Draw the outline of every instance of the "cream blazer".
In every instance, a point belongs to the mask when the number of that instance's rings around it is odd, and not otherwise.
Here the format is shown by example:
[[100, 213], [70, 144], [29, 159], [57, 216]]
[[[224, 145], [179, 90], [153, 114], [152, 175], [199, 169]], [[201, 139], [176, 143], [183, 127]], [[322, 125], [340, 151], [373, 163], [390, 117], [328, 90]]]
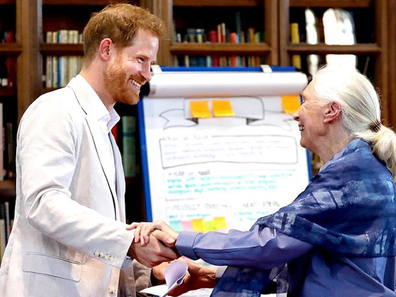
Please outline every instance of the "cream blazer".
[[[87, 82], [82, 76], [77, 76], [64, 88], [43, 95], [30, 105], [20, 122], [17, 137], [16, 169], [17, 173], [17, 196], [13, 229], [1, 264], [0, 277], [0, 296], [18, 297], [89, 296], [95, 297], [108, 296], [135, 296], [135, 287], [134, 274], [140, 277], [138, 290], [148, 285], [149, 270], [139, 264], [139, 271], [133, 271], [132, 264], [122, 271], [128, 249], [133, 239], [133, 232], [125, 230], [125, 182], [120, 153], [111, 135], [116, 170], [116, 189], [114, 185], [114, 176], [109, 176], [106, 159], [110, 157], [105, 152], [107, 131], [103, 131], [99, 124], [97, 107], [99, 98]], [[118, 288], [125, 272], [126, 281]]]

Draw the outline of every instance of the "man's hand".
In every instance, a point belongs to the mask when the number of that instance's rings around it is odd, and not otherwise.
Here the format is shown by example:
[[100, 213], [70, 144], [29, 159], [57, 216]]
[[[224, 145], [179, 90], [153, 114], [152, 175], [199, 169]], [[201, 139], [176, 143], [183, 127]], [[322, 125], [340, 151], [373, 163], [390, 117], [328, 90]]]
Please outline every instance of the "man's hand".
[[[132, 223], [131, 225], [127, 226], [127, 230], [135, 229], [135, 243], [141, 242], [142, 247], [143, 246], [149, 243], [150, 239], [150, 235], [153, 233], [154, 236], [165, 244], [170, 247], [174, 247], [176, 241], [178, 237], [179, 233], [177, 232], [162, 220], [157, 221], [152, 223]], [[154, 231], [158, 229], [160, 231]]]
[[153, 236], [149, 236], [151, 237], [148, 243], [143, 246], [139, 244], [134, 240], [129, 248], [128, 255], [135, 259], [142, 264], [148, 267], [153, 267], [162, 263], [162, 262], [166, 262], [171, 261], [179, 257], [176, 251], [166, 246]]
[[[215, 280], [216, 268], [207, 266], [201, 265], [195, 262], [184, 257], [180, 257], [177, 261], [182, 261], [188, 263], [188, 270], [182, 284], [171, 291], [168, 295], [173, 296], [178, 296], [192, 290], [203, 288], [213, 288], [215, 285]], [[153, 284], [160, 284], [165, 282], [164, 272], [166, 268], [170, 263], [164, 263], [158, 266], [152, 268], [152, 276]]]

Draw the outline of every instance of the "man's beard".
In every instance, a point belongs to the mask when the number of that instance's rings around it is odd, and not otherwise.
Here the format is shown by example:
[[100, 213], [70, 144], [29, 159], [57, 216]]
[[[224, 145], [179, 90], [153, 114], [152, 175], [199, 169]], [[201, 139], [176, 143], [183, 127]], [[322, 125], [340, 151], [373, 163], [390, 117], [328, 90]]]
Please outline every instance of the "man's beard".
[[122, 66], [119, 60], [118, 56], [114, 62], [115, 63], [110, 64], [104, 73], [104, 86], [106, 90], [115, 102], [119, 102], [129, 104], [136, 104], [139, 99], [139, 91], [134, 92], [133, 87], [134, 86], [130, 86], [132, 77], [129, 77], [127, 73]]

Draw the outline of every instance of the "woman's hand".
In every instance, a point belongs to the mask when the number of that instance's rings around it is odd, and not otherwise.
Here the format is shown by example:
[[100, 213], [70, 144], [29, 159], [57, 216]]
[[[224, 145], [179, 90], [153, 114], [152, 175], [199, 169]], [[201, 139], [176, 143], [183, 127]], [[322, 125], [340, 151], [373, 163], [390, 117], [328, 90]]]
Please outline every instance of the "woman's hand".
[[159, 240], [169, 247], [174, 247], [178, 237], [179, 233], [177, 232], [162, 220], [158, 220], [158, 221], [150, 223], [143, 222], [139, 223], [132, 223], [131, 225], [127, 226], [127, 230], [131, 230], [135, 229], [135, 241], [136, 243], [140, 242], [143, 246], [148, 244], [150, 240], [150, 236], [151, 234]]

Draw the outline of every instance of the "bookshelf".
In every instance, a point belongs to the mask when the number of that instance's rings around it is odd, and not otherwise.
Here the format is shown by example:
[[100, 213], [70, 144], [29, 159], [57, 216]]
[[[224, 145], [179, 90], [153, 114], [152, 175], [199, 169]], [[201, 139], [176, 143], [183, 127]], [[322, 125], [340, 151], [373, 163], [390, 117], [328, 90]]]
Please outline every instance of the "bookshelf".
[[[373, 83], [379, 88], [384, 112], [384, 122], [388, 125], [394, 126], [396, 122], [394, 113], [396, 96], [395, 90], [391, 91], [392, 85], [388, 78], [390, 78], [388, 64], [392, 58], [389, 49], [394, 48], [395, 41], [394, 36], [394, 26], [392, 31], [389, 27], [389, 21], [395, 18], [396, 14], [394, 1], [372, 0], [331, 0], [327, 1], [309, 0], [281, 0], [279, 4], [279, 17], [280, 27], [279, 36], [280, 46], [280, 65], [290, 65], [292, 55], [301, 55], [302, 59], [306, 63], [302, 67], [302, 71], [307, 71], [306, 59], [308, 55], [319, 55], [321, 64], [325, 63], [325, 56], [329, 54], [344, 55], [355, 55], [357, 58], [357, 67], [362, 73], [366, 74]], [[323, 39], [323, 27], [319, 26], [319, 43], [315, 44], [307, 44], [305, 35], [305, 23], [304, 12], [306, 8], [310, 8], [318, 18], [319, 25], [322, 20], [324, 12], [329, 8], [341, 8], [347, 11], [352, 15], [355, 25], [355, 31], [356, 43], [348, 45], [330, 45], [325, 43]], [[290, 23], [297, 22], [300, 28], [300, 36], [302, 40], [300, 44], [292, 44], [290, 41]], [[393, 11], [391, 7], [393, 4]]]
[[[18, 21], [19, 12], [17, 9], [17, 4], [15, 0], [0, 0], [0, 76], [1, 80], [0, 87], [0, 102], [2, 105], [3, 112], [0, 116], [1, 129], [6, 123], [10, 123], [15, 126], [17, 117], [17, 103], [18, 96], [17, 85], [18, 69], [17, 62], [23, 50], [20, 40], [16, 38], [15, 33], [20, 24]], [[14, 181], [2, 180], [0, 182], [0, 204], [13, 200], [15, 196], [15, 185]], [[7, 168], [7, 160], [2, 159], [2, 163], [0, 168]], [[0, 133], [3, 137], [4, 133]]]
[[[169, 35], [167, 39], [162, 41], [160, 45], [160, 52], [158, 56], [159, 65], [176, 66], [187, 66], [181, 61], [183, 57], [189, 57], [191, 63], [191, 58], [200, 56], [211, 57], [212, 66], [233, 66], [225, 60], [219, 65], [214, 63], [214, 58], [227, 59], [233, 56], [239, 57], [240, 61], [238, 66], [253, 66], [250, 58], [255, 57], [256, 63], [279, 65], [277, 33], [278, 28], [277, 1], [267, 0], [220, 0], [216, 1], [202, 0], [161, 0], [147, 1], [141, 0], [142, 5], [148, 8], [165, 22]], [[222, 23], [226, 29], [226, 36], [233, 32], [237, 33], [238, 39], [237, 43], [232, 43], [227, 36], [225, 41], [219, 36], [213, 39], [209, 38], [210, 31], [218, 32], [218, 27]], [[191, 40], [188, 31], [192, 29], [204, 30], [204, 38], [202, 42]], [[250, 38], [249, 27], [256, 33], [260, 32], [259, 39], [254, 41]], [[194, 66], [208, 66], [200, 64]], [[180, 34], [178, 38], [176, 33]]]

